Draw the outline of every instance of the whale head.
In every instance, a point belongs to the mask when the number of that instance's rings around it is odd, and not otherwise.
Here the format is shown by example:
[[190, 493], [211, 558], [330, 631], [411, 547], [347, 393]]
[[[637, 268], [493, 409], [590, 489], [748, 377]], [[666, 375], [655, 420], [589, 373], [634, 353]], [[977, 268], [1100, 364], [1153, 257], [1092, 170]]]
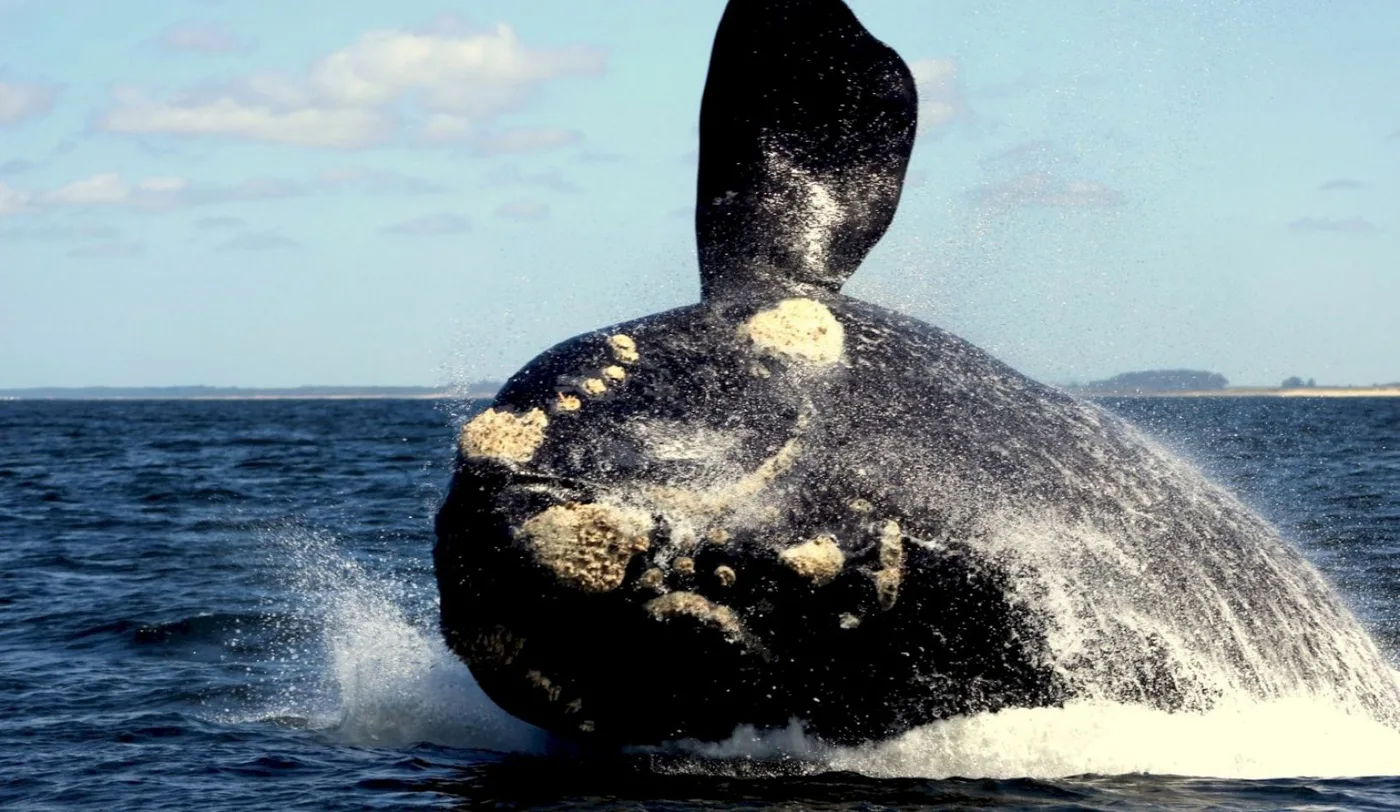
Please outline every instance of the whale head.
[[895, 52], [870, 34], [841, 0], [731, 0], [718, 27], [701, 109], [696, 225], [702, 303], [571, 339], [530, 362], [462, 432], [453, 490], [438, 516], [436, 558], [445, 636], [490, 696], [514, 715], [571, 738], [636, 742], [684, 736], [724, 737], [736, 722], [779, 726], [800, 709], [787, 700], [814, 676], [767, 642], [779, 637], [808, 641], [807, 617], [830, 616], [830, 630], [848, 629], [895, 603], [904, 557], [900, 525], [843, 489], [832, 438], [843, 430], [827, 396], [851, 377], [840, 287], [889, 227], [898, 203], [916, 129], [917, 98], [910, 70]]

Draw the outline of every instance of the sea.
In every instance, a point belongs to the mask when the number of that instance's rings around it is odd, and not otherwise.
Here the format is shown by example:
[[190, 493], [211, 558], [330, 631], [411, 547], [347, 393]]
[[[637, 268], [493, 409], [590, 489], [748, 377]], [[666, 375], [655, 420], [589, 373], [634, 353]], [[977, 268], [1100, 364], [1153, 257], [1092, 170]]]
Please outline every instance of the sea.
[[[500, 712], [439, 640], [431, 559], [432, 518], [449, 482], [455, 427], [485, 404], [474, 401], [327, 400], [0, 401], [0, 808], [8, 810], [337, 810], [433, 808], [762, 809], [1391, 809], [1400, 807], [1400, 734], [1354, 712], [1307, 701], [1227, 702], [1206, 714], [1172, 714], [1134, 706], [1090, 703], [945, 720], [888, 742], [849, 748], [823, 747], [795, 726], [781, 731], [738, 730], [728, 742], [582, 753]], [[1400, 398], [1218, 398], [1126, 398], [1102, 402], [1222, 482], [1275, 524], [1324, 572], [1392, 659], [1400, 644]]]

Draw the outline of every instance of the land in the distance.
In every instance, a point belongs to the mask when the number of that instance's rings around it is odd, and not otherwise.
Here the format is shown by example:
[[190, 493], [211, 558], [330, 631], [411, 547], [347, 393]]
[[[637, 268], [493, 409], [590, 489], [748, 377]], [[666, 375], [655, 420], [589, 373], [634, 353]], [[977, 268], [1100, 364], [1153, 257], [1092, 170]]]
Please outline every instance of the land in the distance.
[[1312, 379], [1305, 380], [1298, 376], [1288, 377], [1277, 387], [1247, 386], [1230, 386], [1227, 377], [1215, 372], [1183, 369], [1124, 372], [1111, 378], [1082, 385], [1071, 384], [1065, 387], [1068, 391], [1090, 398], [1114, 397], [1400, 397], [1400, 382], [1362, 386], [1320, 386]]
[[1400, 384], [1359, 387], [1331, 387], [1321, 386], [1294, 388], [1270, 387], [1230, 387], [1206, 390], [1158, 390], [1104, 391], [1081, 387], [1064, 387], [1071, 393], [1092, 399], [1120, 397], [1316, 397], [1327, 398], [1350, 397], [1400, 397]]
[[0, 400], [307, 400], [330, 399], [454, 399], [492, 397], [500, 386], [497, 382], [483, 381], [461, 386], [447, 387], [379, 386], [310, 386], [266, 388], [199, 386], [133, 387], [51, 387], [12, 389], [0, 389]]

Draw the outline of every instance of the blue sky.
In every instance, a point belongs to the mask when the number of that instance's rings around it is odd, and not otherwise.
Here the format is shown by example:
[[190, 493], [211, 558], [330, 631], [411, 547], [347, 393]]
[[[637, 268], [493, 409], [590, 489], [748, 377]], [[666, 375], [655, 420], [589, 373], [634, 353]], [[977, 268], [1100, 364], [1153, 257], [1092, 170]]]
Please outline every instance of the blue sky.
[[[694, 301], [698, 294], [691, 226], [698, 104], [720, 0], [524, 0], [500, 1], [0, 0], [0, 387], [67, 385], [435, 384], [504, 376], [553, 343], [595, 327]], [[1400, 381], [1400, 2], [957, 2], [953, 0], [851, 0], [865, 24], [915, 66], [923, 102], [923, 127], [899, 219], [846, 291], [952, 329], [1034, 376], [1057, 382], [1095, 379], [1131, 369], [1192, 367], [1219, 371], [1238, 384], [1274, 384], [1291, 374], [1344, 385]]]

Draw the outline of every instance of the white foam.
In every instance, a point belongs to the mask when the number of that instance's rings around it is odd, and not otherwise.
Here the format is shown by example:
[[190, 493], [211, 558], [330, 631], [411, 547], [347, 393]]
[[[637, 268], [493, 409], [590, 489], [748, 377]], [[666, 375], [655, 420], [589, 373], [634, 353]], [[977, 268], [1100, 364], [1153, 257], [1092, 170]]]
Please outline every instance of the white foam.
[[1373, 720], [1313, 699], [1291, 699], [1224, 703], [1206, 714], [1170, 713], [1141, 706], [1102, 702], [1071, 703], [1061, 708], [1021, 709], [951, 719], [918, 728], [889, 741], [853, 747], [828, 747], [806, 736], [799, 725], [761, 734], [743, 727], [724, 743], [682, 742], [663, 749], [709, 759], [808, 760], [820, 769], [851, 771], [878, 778], [1060, 778], [1082, 775], [1148, 774], [1248, 779], [1310, 776], [1328, 778], [1400, 774], [1400, 733]]

